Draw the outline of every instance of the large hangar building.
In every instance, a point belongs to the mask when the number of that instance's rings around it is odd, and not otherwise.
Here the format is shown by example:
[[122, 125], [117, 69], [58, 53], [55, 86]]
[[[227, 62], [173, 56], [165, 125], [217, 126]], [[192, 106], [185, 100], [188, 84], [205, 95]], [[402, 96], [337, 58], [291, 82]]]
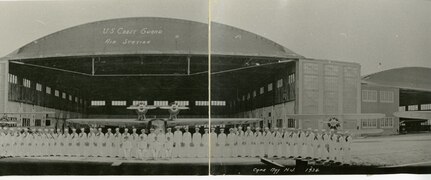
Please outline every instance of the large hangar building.
[[[361, 114], [361, 80], [359, 64], [306, 58], [272, 41], [253, 33], [230, 26], [212, 22], [211, 37], [211, 102], [208, 102], [208, 26], [204, 23], [168, 18], [140, 17], [106, 20], [75, 26], [40, 38], [18, 49], [0, 60], [0, 112], [9, 113], [9, 117], [17, 122], [17, 126], [34, 127], [64, 127], [66, 118], [135, 118], [135, 112], [126, 109], [127, 106], [141, 102], [151, 105], [165, 105], [174, 101], [191, 108], [181, 113], [180, 117], [208, 117], [208, 106], [211, 106], [211, 117], [249, 117], [260, 118], [263, 120], [249, 125], [255, 126], [323, 129], [328, 128], [327, 119], [301, 119], [288, 117], [292, 114]], [[353, 131], [362, 129], [361, 119], [340, 119], [340, 128]], [[161, 110], [153, 110], [146, 115], [152, 117], [168, 117], [167, 113]], [[23, 112], [56, 112], [53, 114], [27, 114]]]

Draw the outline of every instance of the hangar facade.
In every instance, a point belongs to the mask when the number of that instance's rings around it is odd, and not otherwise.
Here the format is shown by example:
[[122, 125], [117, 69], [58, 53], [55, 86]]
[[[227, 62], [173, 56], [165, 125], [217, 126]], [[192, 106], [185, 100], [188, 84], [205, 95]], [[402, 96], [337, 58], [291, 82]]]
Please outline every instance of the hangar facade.
[[[208, 63], [208, 24], [178, 19], [146, 17], [106, 20], [80, 25], [57, 32], [33, 41], [1, 59], [0, 68], [0, 113], [19, 112], [7, 116], [17, 121], [17, 126], [34, 127], [64, 127], [65, 118], [126, 118], [135, 117], [135, 112], [126, 109], [127, 106], [141, 102], [154, 105], [163, 105], [175, 101], [182, 105], [190, 106], [190, 110], [180, 113], [182, 117], [207, 117], [211, 106], [211, 117], [260, 117], [263, 121], [250, 125], [266, 127], [287, 127], [321, 129], [329, 129], [326, 120], [297, 119], [289, 118], [289, 114], [356, 114], [361, 112], [361, 81], [359, 64], [306, 58], [272, 41], [253, 33], [230, 26], [217, 23], [211, 24], [211, 64]], [[340, 119], [341, 129], [357, 130], [362, 127], [359, 119]], [[164, 117], [168, 116], [164, 111], [154, 110], [147, 116]], [[56, 112], [52, 114], [18, 114], [26, 112], [47, 112]], [[208, 102], [208, 88], [209, 84], [211, 88], [211, 102]]]
[[388, 134], [411, 133], [430, 131], [431, 119], [426, 112], [431, 111], [431, 81], [429, 77], [431, 73], [431, 69], [423, 67], [403, 67], [379, 72], [362, 77], [362, 112], [367, 113], [371, 113], [376, 112], [383, 113], [387, 116], [382, 119], [373, 119], [363, 120], [362, 124], [363, 128], [372, 129], [384, 135]]

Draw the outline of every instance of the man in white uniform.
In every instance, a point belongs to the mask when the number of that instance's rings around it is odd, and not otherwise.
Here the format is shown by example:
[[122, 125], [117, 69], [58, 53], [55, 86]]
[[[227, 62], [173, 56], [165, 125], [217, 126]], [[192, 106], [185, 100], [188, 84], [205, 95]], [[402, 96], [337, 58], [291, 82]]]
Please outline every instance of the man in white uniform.
[[87, 136], [86, 132], [85, 134], [85, 130], [84, 128], [80, 128], [80, 130], [78, 136], [76, 145], [77, 149], [77, 156], [80, 157], [84, 157], [85, 155], [85, 143]]
[[150, 130], [150, 134], [149, 132], [148, 137], [149, 148], [151, 153], [152, 159], [154, 159], [154, 161], [157, 157], [157, 152], [156, 141], [157, 135], [152, 127]]
[[282, 145], [283, 135], [281, 131], [281, 129], [275, 128], [274, 129], [274, 134], [273, 132], [274, 137], [273, 142], [273, 148], [274, 156], [278, 156], [276, 157], [281, 158], [282, 156], [282, 151], [281, 153]]
[[265, 145], [265, 138], [260, 130], [260, 127], [256, 127], [256, 132], [254, 134], [255, 138], [254, 136], [254, 156], [263, 158], [265, 154], [265, 149], [264, 151]]
[[314, 160], [318, 160], [320, 157], [319, 153], [320, 151], [320, 140], [319, 140], [321, 136], [319, 133], [318, 129], [315, 129], [314, 131], [314, 135], [312, 139], [313, 152], [312, 157]]
[[165, 157], [171, 159], [173, 158], [173, 151], [174, 137], [174, 133], [173, 135], [172, 130], [171, 128], [167, 128], [167, 131], [165, 135], [166, 140], [165, 141], [165, 148], [164, 146], [165, 152]]
[[63, 134], [62, 138], [63, 136], [62, 141], [63, 139], [62, 154], [64, 156], [69, 156], [69, 145], [70, 137], [69, 130], [70, 129], [66, 128], [63, 130]]
[[132, 142], [131, 157], [133, 158], [137, 158], [138, 156], [138, 147], [139, 135], [137, 133], [137, 129], [135, 128], [132, 129], [132, 134], [130, 136], [130, 141]]
[[97, 143], [96, 138], [95, 140], [96, 135], [93, 128], [90, 128], [88, 135], [87, 133], [87, 138], [85, 144], [87, 150], [86, 151], [87, 156], [90, 157], [97, 157], [96, 153], [97, 149]]
[[77, 156], [77, 146], [79, 138], [78, 134], [76, 133], [76, 129], [74, 128], [72, 128], [72, 134], [70, 135], [71, 139], [71, 145], [69, 145], [70, 151], [70, 156]]
[[108, 128], [106, 133], [105, 134], [105, 139], [106, 145], [105, 152], [105, 156], [110, 157], [115, 157], [114, 152], [115, 145], [114, 142], [115, 141], [114, 138], [114, 134], [112, 133], [112, 129], [110, 128]]
[[202, 136], [202, 145], [203, 149], [202, 151], [203, 155], [202, 156], [206, 158], [210, 157], [209, 156], [209, 149], [208, 151], [209, 145], [209, 135], [208, 131], [209, 131], [206, 127], [204, 130], [204, 134]]
[[335, 153], [336, 149], [335, 146], [336, 144], [337, 136], [334, 132], [334, 129], [331, 129], [330, 131], [329, 140], [328, 145], [329, 143], [329, 152], [328, 150], [329, 155], [328, 159], [333, 162], [335, 161], [336, 151]]
[[242, 126], [238, 126], [237, 136], [238, 144], [238, 155], [241, 157], [245, 157], [246, 151], [246, 139], [245, 134], [243, 130]]
[[158, 129], [157, 139], [156, 143], [157, 151], [158, 158], [166, 158], [165, 144], [166, 142], [166, 136], [162, 129]]
[[145, 132], [145, 129], [141, 129], [141, 135], [140, 133], [139, 138], [138, 149], [139, 159], [143, 160], [147, 158], [148, 141], [148, 138]]
[[192, 141], [193, 147], [190, 151], [192, 156], [190, 157], [201, 157], [202, 153], [202, 136], [200, 132], [199, 133], [199, 129], [196, 125], [195, 130], [195, 132], [193, 134]]
[[307, 131], [306, 140], [305, 138], [306, 144], [305, 142], [306, 146], [306, 153], [305, 157], [308, 159], [312, 159], [313, 155], [313, 151], [314, 145], [313, 141], [315, 136], [311, 128], [308, 128]]
[[120, 130], [119, 128], [115, 128], [115, 129], [113, 140], [114, 147], [113, 148], [113, 156], [111, 157], [121, 157], [122, 155], [120, 147], [122, 143], [122, 133], [121, 135]]
[[184, 150], [184, 155], [186, 156], [183, 156], [188, 158], [192, 156], [192, 152], [190, 151], [192, 151], [190, 146], [193, 144], [191, 144], [192, 139], [191, 134], [189, 131], [189, 127], [187, 127], [186, 126], [185, 131], [182, 138], [183, 139], [184, 147], [183, 152]]
[[272, 149], [273, 143], [272, 138], [273, 140], [273, 136], [271, 132], [268, 127], [265, 127], [265, 153], [268, 158], [269, 158], [273, 157], [273, 153]]
[[298, 129], [294, 129], [292, 134], [292, 144], [293, 142], [292, 146], [293, 150], [292, 153], [293, 151], [292, 155], [293, 153], [293, 158], [298, 158], [300, 156], [299, 151], [300, 149], [299, 144], [300, 146], [299, 141], [299, 131]]
[[129, 138], [129, 136], [124, 136], [124, 139], [122, 144], [123, 154], [123, 158], [125, 159], [129, 159], [131, 156], [130, 152], [131, 154], [132, 143]]
[[249, 126], [247, 126], [246, 131], [244, 134], [244, 156], [247, 157], [251, 157], [252, 155], [253, 145], [252, 143], [254, 138], [254, 134], [251, 130], [251, 127]]
[[238, 134], [237, 128], [234, 127], [233, 129], [233, 133], [232, 138], [233, 138], [232, 153], [232, 157], [238, 157], [239, 155], [239, 150], [240, 146], [239, 144], [241, 143], [239, 139]]
[[222, 128], [221, 127], [220, 132], [217, 138], [217, 144], [218, 146], [216, 150], [217, 154], [216, 153], [217, 157], [224, 157], [224, 153], [223, 155], [224, 150], [226, 147], [226, 134], [224, 132], [224, 128]]
[[345, 133], [343, 148], [344, 152], [343, 161], [343, 163], [348, 164], [352, 163], [351, 162], [351, 155], [350, 150], [351, 152], [352, 135], [347, 131]]
[[215, 128], [213, 127], [211, 128], [210, 137], [210, 156], [212, 157], [216, 157], [217, 140], [217, 135], [215, 131]]
[[229, 130], [229, 134], [227, 136], [226, 142], [226, 146], [225, 150], [226, 152], [225, 157], [233, 157], [233, 150], [235, 141], [235, 137], [234, 137], [235, 135], [233, 131], [234, 131], [233, 128], [230, 128]]
[[174, 142], [173, 140], [174, 144], [173, 155], [176, 159], [177, 158], [183, 157], [182, 152], [182, 135], [183, 133], [181, 132], [179, 127], [175, 127], [174, 138]]

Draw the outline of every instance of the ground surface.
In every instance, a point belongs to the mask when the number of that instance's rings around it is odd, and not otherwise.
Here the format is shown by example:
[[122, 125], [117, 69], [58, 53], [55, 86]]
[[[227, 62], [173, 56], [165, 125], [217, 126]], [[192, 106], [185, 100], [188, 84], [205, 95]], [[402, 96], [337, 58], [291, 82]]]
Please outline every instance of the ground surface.
[[398, 135], [382, 137], [371, 137], [359, 139], [355, 139], [352, 144], [352, 160], [355, 165], [367, 165], [390, 166], [431, 166], [431, 136], [430, 132], [425, 134], [418, 134]]

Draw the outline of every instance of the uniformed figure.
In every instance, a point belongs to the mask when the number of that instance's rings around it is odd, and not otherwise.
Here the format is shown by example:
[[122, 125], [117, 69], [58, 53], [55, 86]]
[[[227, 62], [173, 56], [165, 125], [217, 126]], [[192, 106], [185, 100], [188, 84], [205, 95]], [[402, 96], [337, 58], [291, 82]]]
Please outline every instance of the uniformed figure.
[[85, 129], [84, 128], [80, 128], [80, 129], [76, 142], [77, 140], [76, 145], [76, 154], [78, 157], [82, 157], [85, 156], [85, 146], [86, 136], [87, 136], [85, 132]]
[[[123, 131], [121, 138], [122, 136], [122, 139], [120, 145], [120, 149], [125, 149], [121, 146], [123, 146], [124, 138], [125, 136], [129, 137], [130, 136], [129, 129], [128, 128], [124, 128], [124, 133]], [[123, 152], [121, 156], [125, 155], [124, 154]], [[124, 152], [122, 150], [119, 151]]]
[[174, 141], [173, 157], [177, 158], [182, 157], [183, 157], [182, 152], [182, 132], [181, 132], [179, 127], [176, 127], [175, 130], [174, 135], [174, 139], [173, 143]]
[[281, 129], [275, 128], [274, 129], [274, 139], [273, 143], [274, 151], [274, 156], [278, 156], [276, 157], [281, 158], [283, 156], [282, 153], [283, 136]]
[[145, 132], [145, 129], [141, 129], [141, 134], [139, 136], [138, 147], [138, 151], [139, 159], [143, 160], [147, 158], [148, 144], [148, 138]]
[[129, 136], [124, 136], [124, 139], [122, 143], [123, 157], [125, 159], [129, 159], [131, 157], [131, 153], [132, 143], [129, 138]]
[[234, 128], [230, 128], [229, 130], [229, 134], [227, 135], [226, 144], [225, 152], [225, 157], [233, 157], [233, 153], [235, 141], [235, 135], [233, 129]]
[[246, 146], [246, 139], [245, 134], [243, 130], [242, 126], [238, 126], [237, 136], [238, 146], [237, 144], [238, 148], [238, 155], [242, 157], [245, 157], [246, 149], [245, 144]]
[[[69, 138], [68, 139], [69, 134], [69, 130], [68, 128], [64, 128], [62, 134], [60, 139], [59, 137], [60, 147], [60, 155], [63, 156], [67, 156], [68, 152], [68, 148]], [[34, 144], [32, 145], [36, 146], [38, 145]]]
[[112, 134], [112, 129], [110, 128], [108, 128], [105, 134], [105, 139], [106, 145], [105, 152], [105, 156], [110, 157], [115, 157], [114, 151], [115, 145], [115, 140], [113, 132]]
[[265, 154], [265, 149], [264, 151], [265, 145], [265, 137], [264, 137], [262, 132], [260, 131], [260, 127], [256, 127], [256, 132], [254, 134], [254, 156], [260, 157], [263, 158]]
[[203, 150], [202, 143], [202, 136], [200, 132], [199, 131], [199, 127], [195, 127], [195, 132], [193, 133], [192, 142], [193, 147], [189, 150], [193, 153], [191, 153], [191, 157], [202, 157], [202, 148]]
[[[27, 128], [23, 128], [23, 132], [20, 137], [20, 148], [21, 146], [20, 156], [25, 157], [29, 156], [28, 155], [28, 153], [30, 149], [28, 146], [28, 139], [27, 139], [29, 136], [28, 130]], [[0, 141], [2, 141], [1, 138]]]
[[120, 132], [120, 129], [119, 128], [115, 128], [112, 141], [113, 141], [113, 144], [112, 157], [120, 157], [122, 156], [121, 153], [120, 145], [122, 144], [122, 136]]
[[307, 133], [306, 143], [307, 149], [306, 158], [311, 159], [313, 159], [314, 149], [314, 138], [315, 136], [312, 130], [310, 129], [312, 128], [308, 128], [307, 132], [308, 134]]
[[167, 128], [167, 131], [165, 135], [165, 148], [164, 146], [165, 156], [167, 158], [172, 159], [173, 156], [172, 155], [174, 140], [172, 130], [171, 128]]
[[156, 138], [157, 142], [156, 140], [157, 149], [158, 153], [157, 151], [158, 158], [166, 158], [165, 144], [166, 140], [166, 136], [162, 129], [158, 129], [157, 140]]
[[69, 137], [70, 137], [71, 144], [70, 142], [69, 145], [70, 151], [69, 156], [76, 156], [77, 154], [77, 146], [79, 137], [77, 133], [76, 134], [76, 129], [74, 128], [72, 128], [72, 132]]
[[345, 141], [344, 135], [343, 132], [340, 131], [336, 133], [339, 135], [337, 136], [336, 147], [336, 162], [342, 163], [343, 162], [343, 158], [344, 154], [343, 145]]
[[330, 131], [329, 140], [328, 145], [329, 143], [329, 149], [328, 151], [329, 155], [328, 159], [331, 161], [335, 161], [336, 151], [336, 146], [337, 136], [334, 131], [334, 129], [331, 129]]
[[315, 129], [314, 131], [312, 140], [313, 150], [312, 158], [315, 160], [319, 159], [320, 157], [319, 153], [320, 151], [320, 142], [319, 138], [321, 135], [319, 133], [318, 129]]
[[137, 158], [138, 156], [138, 146], [139, 138], [139, 134], [137, 134], [137, 130], [138, 129], [134, 128], [133, 127], [132, 132], [130, 135], [130, 140], [132, 144], [131, 155], [132, 158]]
[[299, 140], [298, 136], [299, 134], [297, 129], [292, 129], [291, 138], [291, 150], [292, 158], [297, 158], [298, 156], [298, 138]]
[[186, 127], [183, 136], [184, 149], [182, 149], [186, 152], [183, 153], [185, 158], [186, 156], [187, 158], [192, 156], [192, 152], [190, 148], [192, 144], [192, 137], [188, 127]]
[[328, 133], [323, 129], [322, 132], [322, 139], [323, 143], [321, 155], [322, 156], [321, 159], [326, 160], [330, 159], [329, 158], [329, 146], [330, 138]]
[[5, 157], [6, 153], [6, 142], [7, 140], [6, 135], [7, 127], [6, 127], [1, 128], [0, 126], [0, 157]]
[[[62, 136], [61, 129], [58, 128], [56, 131], [55, 136], [55, 154], [56, 156], [60, 156], [64, 155], [62, 153], [62, 148], [61, 144], [63, 139]], [[30, 144], [29, 142], [28, 144]]]
[[303, 130], [301, 128], [298, 136], [299, 144], [299, 157], [302, 158], [306, 158], [307, 154], [307, 134], [308, 136], [307, 130]]
[[219, 157], [224, 157], [224, 150], [226, 147], [226, 137], [227, 139], [225, 132], [224, 133], [224, 128], [222, 128], [221, 127], [220, 132], [217, 138], [217, 144], [218, 146], [216, 150], [216, 156]]
[[149, 147], [151, 154], [152, 159], [154, 159], [154, 161], [157, 157], [157, 151], [156, 147], [157, 149], [155, 142], [156, 144], [156, 134], [153, 128], [152, 129], [151, 127], [150, 132], [148, 135], [148, 139]]
[[244, 143], [245, 148], [244, 149], [244, 153], [245, 157], [252, 157], [253, 147], [254, 133], [252, 131], [250, 126], [247, 126], [246, 131], [244, 134], [244, 139], [245, 145]]
[[232, 156], [234, 157], [238, 157], [239, 155], [239, 148], [240, 148], [239, 144], [241, 143], [238, 136], [238, 130], [235, 126], [233, 129], [233, 139]]
[[272, 146], [272, 142], [273, 136], [268, 127], [265, 127], [265, 135], [264, 133], [265, 141], [265, 147], [264, 151], [267, 157], [272, 157], [273, 155]]
[[284, 127], [280, 129], [281, 136], [280, 141], [281, 145], [280, 143], [280, 148], [279, 152], [281, 156], [279, 157], [288, 157], [287, 154], [287, 150], [286, 139], [284, 139], [284, 136], [287, 135], [287, 131], [286, 127]]
[[203, 157], [208, 158], [209, 156], [209, 149], [208, 151], [209, 146], [209, 142], [208, 142], [210, 137], [208, 132], [210, 131], [206, 128], [204, 130], [204, 134], [202, 136], [202, 148], [203, 146], [202, 151]]
[[210, 137], [210, 156], [212, 157], [216, 157], [217, 140], [217, 135], [215, 131], [215, 128], [213, 127], [211, 128]]
[[291, 140], [292, 136], [291, 138], [291, 133], [290, 129], [285, 129], [283, 135], [283, 144], [284, 142], [283, 146], [284, 146], [283, 152], [283, 156], [287, 157], [285, 158], [290, 158], [291, 154]]
[[343, 163], [350, 164], [351, 162], [351, 148], [352, 138], [351, 134], [347, 131], [346, 130], [344, 138], [343, 151], [344, 149]]
[[96, 135], [94, 129], [92, 128], [90, 128], [85, 142], [86, 154], [87, 157], [97, 157], [96, 153], [97, 149], [96, 150], [97, 146]]

